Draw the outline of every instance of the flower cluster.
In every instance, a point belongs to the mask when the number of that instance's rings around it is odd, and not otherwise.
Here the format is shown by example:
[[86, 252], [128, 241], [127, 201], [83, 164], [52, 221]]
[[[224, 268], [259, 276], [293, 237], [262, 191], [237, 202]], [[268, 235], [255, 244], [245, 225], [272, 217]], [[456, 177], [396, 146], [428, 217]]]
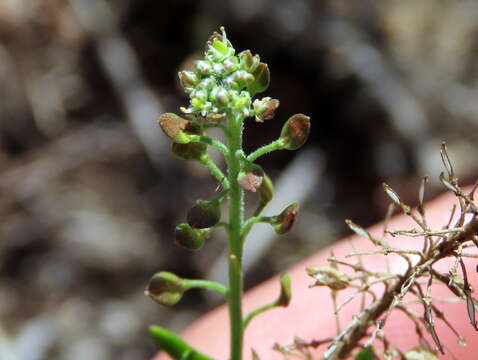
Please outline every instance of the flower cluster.
[[[214, 123], [221, 122], [230, 112], [240, 112], [245, 117], [256, 116], [261, 119], [262, 108], [272, 99], [268, 98], [263, 99], [261, 109], [255, 110], [257, 106], [251, 107], [252, 96], [268, 88], [270, 75], [267, 64], [260, 62], [259, 55], [253, 55], [248, 49], [235, 56], [235, 50], [227, 38], [223, 27], [222, 34], [216, 32], [211, 36], [206, 45], [206, 49], [203, 60], [195, 61], [195, 71], [183, 71], [179, 72], [180, 83], [185, 91], [190, 97], [190, 107], [180, 109], [186, 114], [199, 115], [203, 117], [207, 117], [207, 121]], [[278, 105], [278, 100], [272, 102]]]

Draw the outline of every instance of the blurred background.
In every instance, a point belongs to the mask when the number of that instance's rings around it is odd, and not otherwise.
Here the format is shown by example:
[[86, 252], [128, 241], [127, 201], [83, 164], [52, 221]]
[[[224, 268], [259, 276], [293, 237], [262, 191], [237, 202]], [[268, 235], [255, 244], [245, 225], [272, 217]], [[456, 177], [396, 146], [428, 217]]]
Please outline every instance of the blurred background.
[[[169, 151], [170, 144], [154, 122], [163, 111], [175, 112], [188, 101], [178, 86], [176, 72], [199, 55], [209, 34], [223, 24], [237, 50], [252, 49], [271, 69], [271, 88], [263, 95], [278, 98], [282, 104], [274, 119], [260, 125], [249, 120], [245, 134], [247, 152], [278, 137], [283, 122], [296, 111], [312, 117], [312, 137], [299, 152], [278, 152], [259, 160], [277, 186], [277, 198], [267, 213], [273, 215], [297, 198], [302, 204], [299, 224], [290, 235], [277, 239], [266, 226], [252, 233], [249, 243], [246, 284], [248, 288], [347, 234], [343, 219], [347, 217], [366, 227], [384, 218], [388, 202], [380, 184], [386, 180], [409, 204], [416, 204], [418, 185], [422, 175], [430, 175], [427, 200], [443, 190], [436, 180], [441, 170], [439, 146], [445, 139], [462, 183], [472, 183], [478, 174], [477, 148], [478, 132], [478, 36], [478, 2], [471, 0], [456, 2], [426, 0], [378, 1], [196, 0], [0, 0], [0, 360], [148, 359], [155, 351], [146, 327], [156, 322], [178, 331], [199, 315], [219, 303], [202, 292], [189, 292], [174, 309], [163, 309], [142, 295], [150, 276], [159, 269], [173, 271], [184, 277], [225, 277], [220, 257], [225, 247], [224, 234], [218, 230], [202, 251], [192, 254], [173, 244], [173, 231], [197, 198], [209, 199], [218, 185], [200, 165], [176, 160]], [[256, 206], [251, 196], [250, 209]]]

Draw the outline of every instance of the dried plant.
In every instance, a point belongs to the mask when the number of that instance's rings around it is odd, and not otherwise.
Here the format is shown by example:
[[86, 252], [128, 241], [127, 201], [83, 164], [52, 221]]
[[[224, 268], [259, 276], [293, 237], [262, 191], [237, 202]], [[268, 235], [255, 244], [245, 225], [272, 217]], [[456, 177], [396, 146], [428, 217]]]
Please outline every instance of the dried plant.
[[[334, 256], [328, 257], [329, 266], [308, 267], [307, 272], [315, 280], [310, 286], [326, 286], [330, 288], [334, 304], [338, 328], [335, 338], [318, 341], [306, 342], [297, 338], [292, 345], [276, 345], [274, 349], [288, 356], [293, 355], [306, 359], [313, 358], [309, 350], [323, 344], [329, 344], [321, 358], [325, 360], [345, 359], [358, 350], [355, 359], [376, 359], [376, 351], [372, 346], [378, 339], [383, 344], [380, 357], [385, 359], [428, 360], [438, 359], [438, 353], [445, 354], [445, 346], [435, 328], [435, 319], [442, 321], [455, 333], [459, 342], [464, 344], [464, 340], [455, 329], [435, 303], [440, 301], [431, 295], [431, 288], [442, 283], [459, 299], [464, 299], [471, 326], [478, 331], [475, 313], [478, 301], [472, 296], [472, 292], [463, 258], [468, 257], [478, 258], [477, 254], [468, 250], [478, 246], [478, 211], [473, 198], [478, 182], [469, 193], [465, 193], [459, 184], [444, 143], [441, 148], [441, 157], [446, 171], [439, 176], [442, 184], [456, 196], [459, 204], [459, 214], [455, 214], [458, 210], [453, 206], [449, 220], [440, 229], [432, 229], [428, 224], [423, 200], [427, 178], [423, 178], [419, 191], [417, 209], [413, 209], [402, 201], [397, 193], [385, 183], [383, 188], [392, 201], [385, 223], [387, 224], [393, 207], [397, 207], [417, 225], [413, 229], [387, 229], [386, 224], [382, 237], [375, 237], [363, 228], [349, 220], [345, 222], [356, 234], [369, 240], [378, 250], [362, 252], [355, 251], [345, 257], [358, 260], [339, 259]], [[391, 313], [396, 310], [401, 311], [408, 317], [415, 328], [418, 339], [418, 347], [405, 353], [392, 345], [383, 329]], [[404, 259], [407, 265], [404, 273], [378, 272], [368, 269], [362, 258], [372, 254], [395, 254]], [[361, 296], [365, 298], [366, 293], [374, 300], [367, 307], [362, 300], [361, 310], [342, 330], [339, 325], [339, 316], [342, 309], [354, 299]], [[423, 239], [423, 244], [421, 250], [405, 249], [391, 246], [391, 242], [396, 235]], [[455, 258], [454, 263], [446, 274], [436, 270], [435, 265], [445, 258]], [[342, 303], [337, 303], [337, 292], [349, 288], [353, 291]], [[410, 297], [424, 309], [421, 314], [411, 309]], [[427, 332], [433, 340], [434, 347], [428, 343], [424, 336]], [[352, 269], [353, 275], [348, 275], [342, 268]], [[377, 288], [378, 284], [384, 285], [382, 289]], [[407, 301], [403, 300], [407, 294]]]

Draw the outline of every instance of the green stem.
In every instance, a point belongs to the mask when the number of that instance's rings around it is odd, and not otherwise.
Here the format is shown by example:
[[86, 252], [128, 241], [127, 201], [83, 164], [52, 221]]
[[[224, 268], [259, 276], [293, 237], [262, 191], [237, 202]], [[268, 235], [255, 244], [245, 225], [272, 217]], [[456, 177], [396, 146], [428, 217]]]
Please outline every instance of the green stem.
[[247, 160], [251, 161], [252, 162], [254, 161], [261, 156], [262, 156], [270, 152], [283, 149], [283, 141], [280, 139], [278, 139], [267, 145], [265, 145], [259, 148], [249, 155], [247, 156]]
[[206, 154], [201, 157], [200, 162], [206, 166], [210, 171], [213, 176], [222, 184], [225, 189], [229, 189], [229, 181], [221, 170], [211, 158]]
[[226, 156], [228, 155], [229, 151], [226, 145], [225, 145], [221, 142], [215, 139], [210, 138], [206, 136], [194, 135], [190, 135], [191, 140], [197, 142], [201, 142], [205, 144], [207, 144], [215, 148], [220, 151]]
[[278, 302], [273, 302], [273, 303], [262, 306], [251, 312], [250, 312], [244, 320], [243, 323], [243, 328], [245, 329], [248, 325], [251, 320], [256, 316], [264, 312], [274, 308], [278, 306], [277, 303]]
[[182, 283], [187, 289], [195, 288], [199, 288], [212, 290], [217, 292], [226, 297], [227, 297], [228, 293], [227, 289], [221, 284], [213, 281], [198, 279], [184, 279]]
[[155, 341], [159, 347], [170, 355], [173, 359], [182, 360], [214, 360], [206, 355], [200, 353], [193, 348], [175, 334], [159, 326], [151, 326], [150, 331]]
[[255, 216], [250, 218], [244, 223], [244, 224], [242, 228], [241, 237], [242, 241], [246, 237], [249, 232], [254, 224], [259, 223], [270, 223], [273, 221], [273, 217]]
[[243, 191], [238, 183], [237, 179], [241, 166], [240, 161], [235, 155], [237, 151], [242, 149], [242, 116], [235, 117], [230, 115], [228, 119], [229, 131], [228, 143], [229, 151], [229, 156], [227, 157], [228, 169], [228, 176], [230, 189], [229, 194], [230, 199], [229, 204], [229, 254], [228, 258], [229, 268], [229, 292], [228, 301], [230, 321], [230, 360], [242, 360], [243, 335], [242, 304], [243, 283], [242, 262], [242, 245], [241, 234], [243, 222]]

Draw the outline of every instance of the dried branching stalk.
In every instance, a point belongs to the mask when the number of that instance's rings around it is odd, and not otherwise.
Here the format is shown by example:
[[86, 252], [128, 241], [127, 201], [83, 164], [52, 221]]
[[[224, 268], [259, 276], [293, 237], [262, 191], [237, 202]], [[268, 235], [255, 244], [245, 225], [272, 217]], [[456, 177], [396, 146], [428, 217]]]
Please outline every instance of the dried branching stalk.
[[[476, 254], [463, 252], [467, 248], [478, 247], [478, 210], [473, 198], [476, 186], [469, 193], [465, 193], [459, 185], [445, 145], [441, 146], [441, 157], [446, 171], [440, 174], [440, 180], [447, 189], [453, 192], [458, 201], [458, 209], [454, 206], [449, 220], [441, 229], [433, 229], [429, 227], [423, 202], [427, 178], [422, 179], [418, 197], [419, 203], [416, 211], [402, 201], [397, 193], [384, 183], [384, 190], [391, 199], [394, 205], [399, 207], [403, 213], [415, 222], [418, 228], [390, 230], [385, 228], [382, 238], [376, 238], [364, 229], [350, 220], [345, 222], [358, 235], [367, 239], [380, 248], [374, 251], [355, 251], [345, 257], [353, 259], [357, 257], [357, 262], [349, 262], [332, 256], [328, 260], [331, 266], [309, 268], [308, 272], [316, 281], [310, 286], [327, 286], [331, 288], [336, 314], [352, 300], [360, 295], [371, 294], [373, 302], [366, 308], [362, 308], [331, 342], [320, 359], [327, 360], [335, 360], [348, 358], [357, 349], [371, 346], [378, 338], [383, 344], [383, 359], [415, 359], [417, 352], [430, 355], [432, 360], [439, 352], [444, 354], [446, 347], [441, 341], [435, 327], [435, 321], [442, 321], [454, 332], [459, 343], [464, 344], [464, 340], [435, 304], [440, 299], [431, 297], [431, 288], [439, 283], [444, 284], [458, 298], [465, 301], [468, 315], [472, 327], [478, 331], [478, 327], [475, 312], [478, 307], [478, 302], [472, 296], [463, 257], [476, 257]], [[411, 320], [415, 327], [419, 347], [404, 354], [394, 347], [388, 340], [382, 329], [393, 310], [400, 310]], [[379, 273], [366, 268], [360, 258], [370, 254], [395, 254], [403, 258], [407, 264], [406, 271], [402, 274], [389, 273]], [[423, 247], [421, 251], [391, 247], [386, 235], [393, 237], [397, 235], [423, 239]], [[297, 347], [297, 343], [308, 344], [296, 339], [291, 346], [276, 346], [275, 349], [287, 355], [299, 354], [301, 358], [310, 359], [308, 346]], [[443, 258], [456, 258], [455, 262], [450, 268], [448, 273], [443, 273], [433, 268]], [[336, 304], [336, 292], [344, 288], [355, 289], [342, 303]], [[351, 268], [354, 272], [353, 277], [341, 272], [338, 266]], [[408, 308], [412, 302], [422, 305], [422, 311], [416, 312]], [[379, 283], [384, 285], [384, 292], [379, 292], [373, 285]], [[434, 347], [424, 337], [424, 333], [428, 333], [434, 341]], [[404, 303], [403, 297], [408, 294], [412, 301]], [[310, 347], [317, 346], [317, 342], [312, 342]], [[389, 210], [385, 223], [388, 224]], [[457, 209], [459, 214], [455, 216]]]

